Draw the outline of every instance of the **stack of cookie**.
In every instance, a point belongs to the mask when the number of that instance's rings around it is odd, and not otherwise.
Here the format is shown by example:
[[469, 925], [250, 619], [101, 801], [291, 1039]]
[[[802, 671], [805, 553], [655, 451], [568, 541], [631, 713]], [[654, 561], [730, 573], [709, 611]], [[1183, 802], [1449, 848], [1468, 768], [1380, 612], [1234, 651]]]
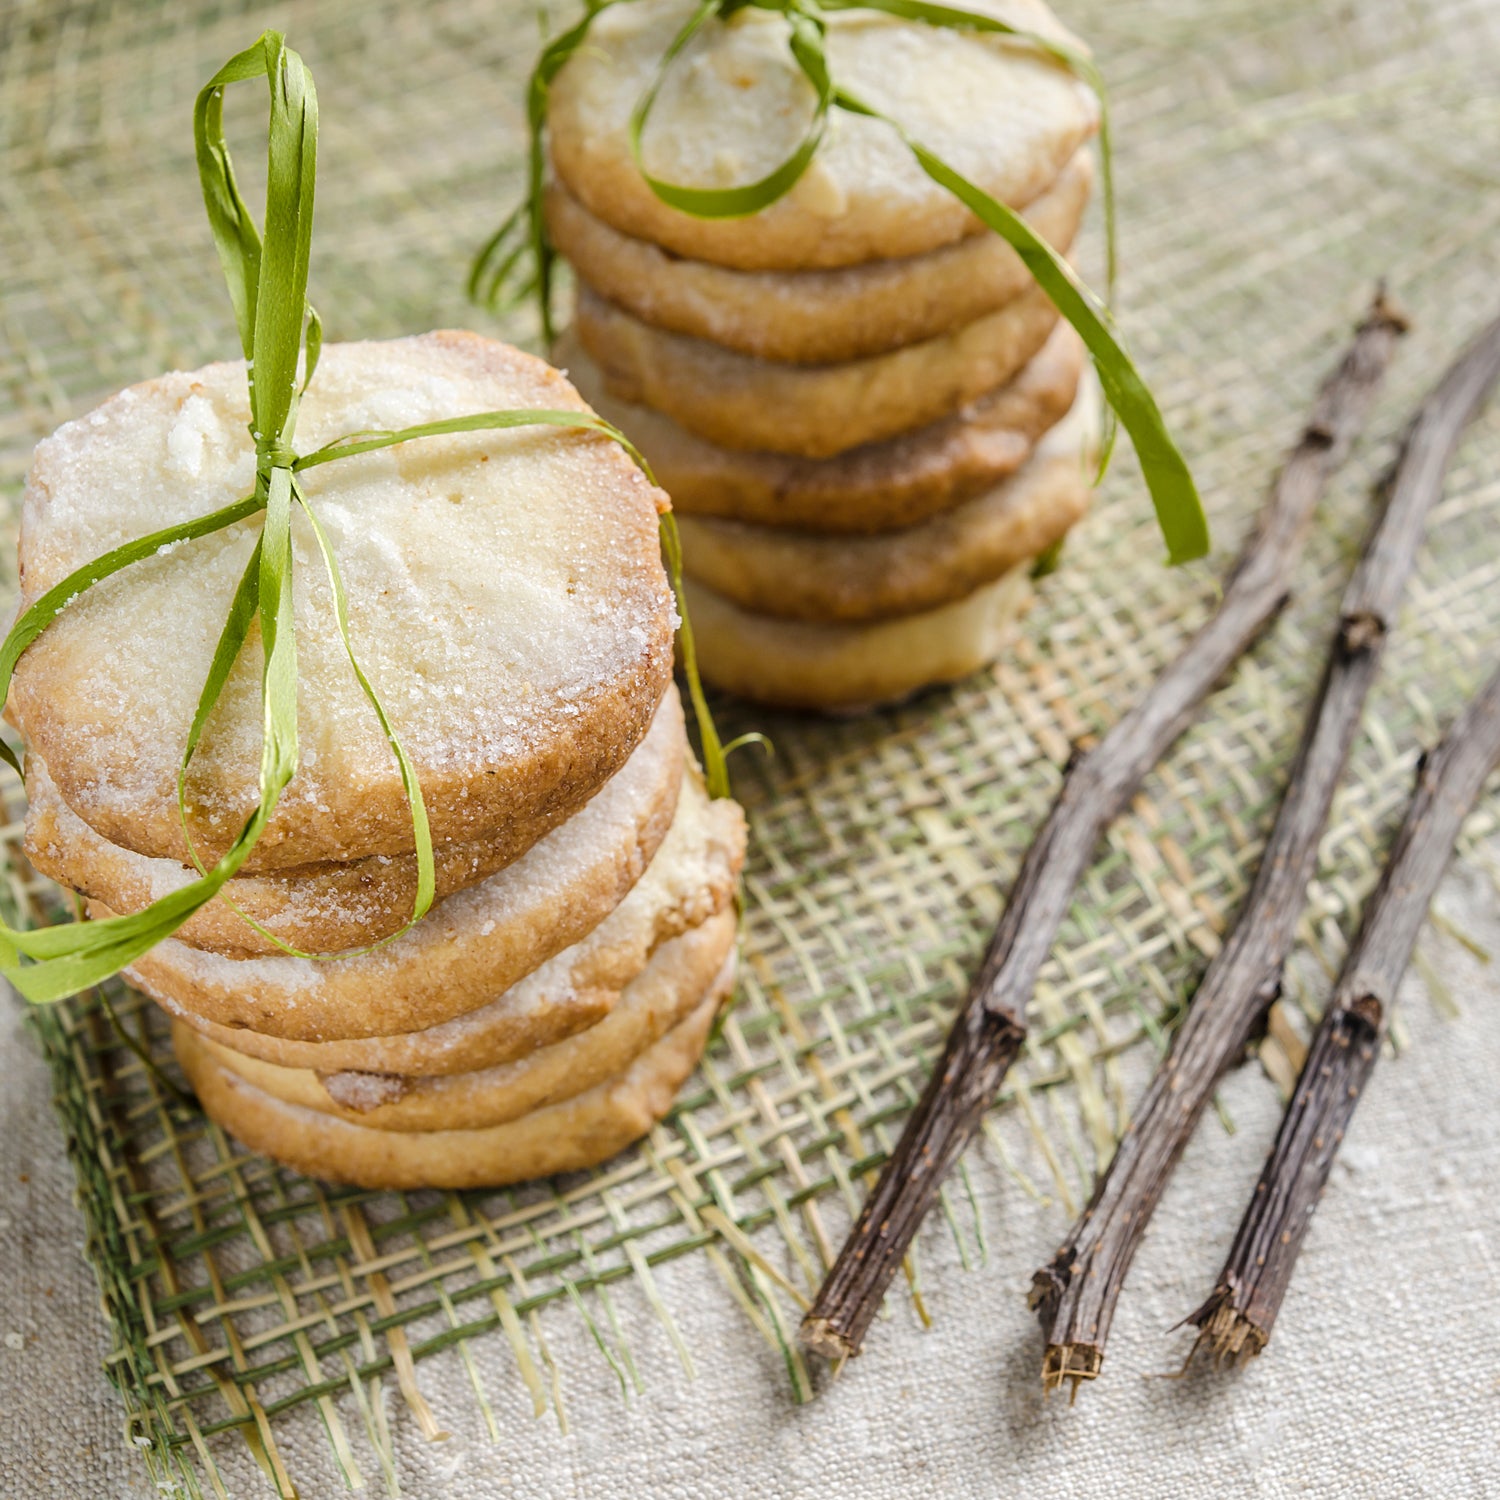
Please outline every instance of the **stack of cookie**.
[[[293, 521], [300, 764], [269, 826], [225, 892], [131, 965], [130, 978], [172, 1013], [177, 1054], [208, 1112], [247, 1145], [315, 1175], [372, 1186], [471, 1186], [502, 1183], [599, 1162], [650, 1128], [693, 1067], [731, 980], [743, 818], [732, 801], [709, 801], [691, 758], [671, 673], [674, 612], [656, 535], [661, 496], [607, 437], [538, 426], [425, 439], [305, 471], [307, 501], [330, 539], [348, 592], [352, 643], [419, 775], [435, 843], [438, 901], [404, 932], [417, 884], [414, 832], [398, 769], [343, 650], [317, 540], [304, 517]], [[178, 820], [176, 769], [220, 630], [259, 530], [248, 521], [156, 555], [82, 594], [20, 661], [10, 706], [28, 741], [27, 851], [35, 866], [86, 895], [93, 916], [137, 910], [188, 882], [227, 849], [255, 804], [261, 703], [256, 634], [236, 665], [187, 775], [186, 822]], [[244, 365], [224, 363], [128, 389], [40, 445], [26, 491], [20, 542], [24, 604], [108, 547], [234, 501], [253, 487]], [[327, 347], [298, 419], [304, 452], [351, 431], [397, 428], [502, 407], [584, 408], [566, 381], [538, 360], [470, 334]]]
[[[963, 675], [993, 658], [1028, 591], [1033, 560], [1057, 543], [1086, 508], [1097, 415], [1081, 346], [1014, 252], [923, 170], [889, 124], [836, 110], [814, 158], [791, 192], [748, 218], [704, 220], [665, 205], [631, 159], [630, 115], [692, 5], [690, 0], [644, 0], [603, 13], [552, 86], [548, 120], [553, 177], [545, 204], [550, 233], [578, 276], [577, 317], [555, 353], [590, 401], [641, 447], [680, 513], [691, 608], [704, 675], [744, 695], [780, 705], [850, 709]], [[1070, 246], [1089, 199], [1097, 102], [1081, 82], [1021, 41], [855, 11], [829, 17], [826, 54], [837, 85], [900, 122], [910, 136], [1025, 218], [1055, 247]], [[643, 164], [655, 179], [695, 188], [720, 188], [761, 178], [793, 151], [810, 115], [812, 91], [789, 54], [784, 17], [749, 6], [704, 26], [667, 71], [644, 133]], [[1076, 47], [1039, 0], [983, 0], [974, 8]]]

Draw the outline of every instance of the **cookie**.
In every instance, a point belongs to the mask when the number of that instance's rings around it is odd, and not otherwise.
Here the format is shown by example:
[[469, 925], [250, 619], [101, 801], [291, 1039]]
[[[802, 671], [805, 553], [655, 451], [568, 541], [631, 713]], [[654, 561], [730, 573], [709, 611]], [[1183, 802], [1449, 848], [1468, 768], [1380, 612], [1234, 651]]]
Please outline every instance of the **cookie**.
[[863, 624], [826, 624], [780, 619], [746, 611], [705, 586], [688, 581], [686, 596], [694, 625], [701, 671], [709, 682], [750, 699], [778, 707], [848, 712], [901, 700], [927, 686], [955, 681], [988, 664], [1002, 651], [1013, 624], [1030, 598], [1029, 568], [1023, 565], [962, 599], [930, 611]]
[[1046, 341], [1059, 318], [1054, 305], [1035, 284], [996, 311], [949, 333], [864, 359], [814, 366], [773, 363], [649, 326], [579, 284], [575, 329], [579, 342], [601, 369], [607, 390], [621, 400], [652, 407], [691, 432], [723, 447], [825, 459], [946, 418], [1010, 380]]
[[[519, 851], [578, 808], [625, 762], [644, 736], [671, 675], [673, 607], [658, 545], [658, 508], [666, 504], [615, 442], [602, 435], [541, 427], [428, 438], [304, 471], [308, 500], [330, 538], [347, 587], [354, 645], [418, 771], [437, 843], [503, 836]], [[177, 766], [220, 630], [259, 529], [249, 521], [149, 557], [80, 595], [18, 662], [9, 707], [69, 807], [110, 842], [152, 857], [187, 860], [176, 804]], [[77, 567], [125, 541], [240, 500], [254, 485], [244, 365], [228, 363], [161, 377], [122, 392], [40, 444], [25, 490], [19, 545], [23, 608]], [[331, 591], [306, 517], [293, 518], [301, 764], [244, 873], [412, 852], [414, 836], [396, 762], [352, 674], [335, 626]], [[411, 339], [327, 346], [297, 419], [296, 446], [305, 453], [353, 430], [391, 428], [500, 407], [586, 408], [564, 378], [537, 359], [471, 333], [434, 333]], [[188, 780], [191, 835], [208, 861], [226, 849], [256, 802], [262, 724], [259, 653], [251, 637], [209, 722]]]
[[575, 1096], [503, 1124], [482, 1128], [411, 1132], [375, 1129], [273, 1098], [218, 1062], [190, 1027], [173, 1026], [173, 1040], [178, 1058], [206, 1113], [245, 1146], [310, 1176], [374, 1189], [471, 1188], [501, 1185], [583, 1168], [605, 1161], [645, 1134], [667, 1111], [701, 1056], [723, 995], [716, 991], [622, 1072]]
[[[701, 219], [669, 207], [655, 196], [631, 158], [628, 122], [674, 36], [694, 11], [692, 0], [636, 0], [598, 15], [587, 39], [551, 84], [547, 124], [555, 173], [592, 214], [626, 234], [660, 244], [677, 255], [747, 270], [801, 270], [923, 254], [977, 231], [980, 221], [924, 173], [895, 132], [883, 122], [835, 110], [812, 163], [791, 192], [760, 212], [738, 219]], [[1098, 127], [1098, 102], [1083, 84], [1031, 46], [990, 35], [856, 11], [828, 14], [826, 50], [833, 78], [854, 95], [900, 122], [910, 135], [988, 193], [1012, 207], [1031, 203]], [[644, 165], [658, 178], [688, 187], [722, 188], [755, 182], [794, 151], [811, 116], [811, 89], [787, 50], [788, 22], [781, 16], [748, 5], [726, 21], [710, 20], [669, 69], [644, 134]], [[1083, 50], [1039, 0], [977, 0], [973, 9]]]
[[[417, 879], [414, 854], [323, 864], [232, 879], [221, 894], [190, 917], [174, 936], [184, 944], [238, 958], [284, 951], [245, 920], [249, 916], [283, 942], [307, 952], [325, 954], [367, 945], [399, 930], [410, 919]], [[546, 837], [591, 853], [598, 866], [645, 867], [670, 824], [683, 772], [683, 718], [675, 687], [670, 687], [646, 737], [627, 762], [564, 826]], [[192, 869], [170, 860], [148, 858], [108, 842], [66, 806], [38, 756], [28, 756], [25, 854], [37, 870], [117, 911], [132, 912], [195, 878]], [[436, 900], [477, 883], [514, 861], [513, 844], [500, 837], [435, 846]]]
[[1043, 437], [1019, 471], [992, 490], [906, 529], [863, 536], [810, 533], [686, 515], [679, 519], [686, 572], [745, 610], [786, 619], [826, 622], [867, 622], [929, 610], [960, 598], [1036, 556], [1062, 538], [1087, 510], [1092, 491], [1092, 468], [1097, 447], [1098, 395], [1092, 378], [1080, 389], [1072, 411]]
[[761, 525], [824, 532], [870, 533], [912, 526], [994, 486], [1020, 468], [1038, 437], [1062, 418], [1073, 401], [1084, 364], [1083, 345], [1071, 326], [1060, 320], [1042, 348], [1010, 381], [940, 422], [823, 460], [719, 448], [649, 408], [618, 400], [607, 392], [600, 372], [569, 331], [559, 339], [555, 357], [597, 411], [631, 437], [671, 496], [681, 524], [686, 516], [722, 517]]
[[622, 989], [605, 1019], [573, 1036], [501, 1065], [438, 1077], [360, 1072], [323, 1073], [266, 1063], [200, 1036], [201, 1044], [217, 1063], [278, 1100], [376, 1129], [406, 1131], [472, 1129], [501, 1124], [578, 1094], [627, 1069], [636, 1058], [700, 1005], [710, 990], [726, 991], [737, 926], [735, 912], [728, 908], [697, 927], [661, 945], [642, 972]]
[[[652, 243], [624, 235], [588, 212], [561, 183], [550, 182], [546, 199], [547, 223], [557, 247], [589, 286], [645, 323], [766, 360], [814, 364], [863, 358], [940, 335], [992, 312], [1027, 289], [1033, 278], [1015, 251], [993, 232], [971, 235], [923, 255], [820, 271], [744, 272], [675, 256]], [[1094, 170], [1088, 152], [1080, 152], [1024, 210], [1029, 225], [1060, 252], [1071, 246], [1088, 200]]]

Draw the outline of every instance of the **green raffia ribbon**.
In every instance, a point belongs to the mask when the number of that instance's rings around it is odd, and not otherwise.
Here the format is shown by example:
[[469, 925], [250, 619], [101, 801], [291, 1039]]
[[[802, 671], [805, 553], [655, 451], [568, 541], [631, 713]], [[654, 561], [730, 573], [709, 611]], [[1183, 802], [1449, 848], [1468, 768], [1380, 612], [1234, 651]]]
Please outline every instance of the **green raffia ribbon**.
[[[1172, 565], [1203, 557], [1210, 548], [1208, 526], [1192, 476], [1164, 423], [1160, 410], [1116, 333], [1107, 305], [1113, 300], [1117, 263], [1112, 134], [1106, 91], [1097, 68], [1086, 53], [981, 13], [920, 0], [702, 0], [662, 55], [653, 80], [630, 115], [630, 151], [645, 181], [660, 200], [685, 213], [708, 219], [744, 217], [766, 208], [790, 191], [817, 153], [831, 108], [875, 119], [893, 128], [924, 171], [1012, 246], [1064, 319], [1080, 333], [1096, 368], [1112, 417], [1102, 447], [1101, 476], [1112, 448], [1115, 419], [1126, 429], [1136, 450]], [[866, 9], [933, 26], [1010, 37], [1066, 67], [1098, 96], [1100, 107], [1100, 136], [1106, 241], [1106, 300], [1101, 302], [1081, 284], [1067, 264], [1021, 217], [964, 177], [893, 120], [838, 86], [828, 67], [824, 43], [830, 14]], [[803, 136], [781, 164], [754, 183], [726, 188], [693, 188], [658, 180], [644, 169], [642, 144], [645, 128], [670, 66], [706, 23], [750, 6], [781, 14], [788, 22], [790, 55], [813, 90], [814, 106]], [[555, 337], [552, 297], [555, 250], [547, 233], [543, 208], [545, 161], [543, 139], [550, 86], [566, 62], [582, 46], [597, 15], [627, 0], [603, 0], [544, 48], [527, 89], [530, 143], [528, 195], [477, 255], [469, 281], [470, 296], [488, 306], [511, 306], [535, 294], [547, 344]]]
[[[411, 816], [418, 873], [416, 897], [403, 933], [426, 913], [434, 897], [434, 857], [429, 823], [416, 771], [357, 658], [349, 628], [347, 599], [333, 550], [298, 477], [303, 471], [338, 459], [432, 436], [543, 425], [602, 433], [620, 444], [651, 478], [643, 459], [622, 433], [590, 412], [537, 409], [480, 413], [397, 430], [350, 434], [302, 457], [292, 448], [297, 406], [318, 365], [322, 327], [307, 300], [317, 142], [317, 107], [312, 75], [281, 34], [267, 30], [256, 44], [227, 62], [198, 95], [194, 115], [196, 153], [203, 195], [247, 363], [256, 470], [255, 493], [221, 509], [125, 543], [77, 569], [27, 608], [0, 646], [0, 703], [5, 702], [19, 657], [72, 602], [96, 583], [163, 549], [261, 516], [261, 532], [233, 597], [192, 721], [178, 772], [178, 813], [198, 878], [136, 913], [33, 930], [0, 929], [0, 973], [33, 1004], [60, 1000], [110, 977], [172, 933], [222, 890], [249, 857], [297, 768], [296, 660], [291, 532], [293, 514], [300, 511], [312, 529], [329, 582], [336, 625], [350, 665], [398, 765]], [[262, 642], [261, 700], [263, 728], [257, 804], [226, 853], [206, 868], [188, 837], [186, 777], [205, 725], [257, 620]], [[271, 95], [264, 241], [237, 186], [223, 131], [223, 93], [228, 84], [265, 78]], [[713, 795], [727, 794], [724, 754], [706, 714], [695, 672], [690, 672], [690, 692], [702, 718], [705, 772]], [[678, 598], [681, 588], [675, 528], [663, 517], [663, 546]], [[317, 960], [351, 955], [302, 953], [244, 917], [282, 951]], [[0, 756], [19, 773], [23, 770], [13, 750], [0, 740]]]

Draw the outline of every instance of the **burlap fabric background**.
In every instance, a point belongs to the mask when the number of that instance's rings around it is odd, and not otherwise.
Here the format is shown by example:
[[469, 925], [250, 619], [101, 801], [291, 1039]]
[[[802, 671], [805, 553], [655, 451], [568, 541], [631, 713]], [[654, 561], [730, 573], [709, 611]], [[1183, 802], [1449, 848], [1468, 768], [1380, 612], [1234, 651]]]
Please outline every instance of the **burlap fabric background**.
[[[1024, 1283], [1064, 1230], [1181, 1000], [1240, 896], [1270, 815], [1377, 473], [1405, 412], [1499, 295], [1500, 11], [1488, 4], [1088, 4], [1063, 12], [1094, 42], [1114, 86], [1119, 123], [1127, 329], [1197, 470], [1227, 554], [1378, 274], [1385, 273], [1417, 318], [1367, 441], [1336, 486], [1298, 572], [1298, 599], [1110, 835], [1041, 987], [1028, 1066], [921, 1242], [916, 1293], [895, 1296], [863, 1359], [832, 1386], [782, 1351], [798, 1308], [915, 1090], [1072, 740], [1110, 723], [1213, 601], [1209, 568], [1166, 573], [1128, 455], [1042, 595], [1014, 657], [993, 674], [868, 721], [820, 726], [756, 716], [780, 754], [737, 766], [754, 827], [741, 1001], [677, 1116], [609, 1172], [500, 1196], [334, 1194], [240, 1156], [115, 1041], [95, 1000], [7, 1026], [0, 1202], [0, 1485], [6, 1494], [275, 1493], [257, 1458], [308, 1497], [340, 1493], [346, 1475], [403, 1495], [1010, 1494], [1459, 1495], [1499, 1488], [1493, 1181], [1500, 982], [1473, 950], [1500, 950], [1494, 798], [1478, 813], [1409, 987], [1396, 1059], [1381, 1069], [1320, 1216], [1271, 1352], [1242, 1377], [1165, 1382], [1188, 1340], [1164, 1333], [1209, 1286], [1275, 1124], [1286, 1050], [1274, 1041], [1223, 1087], [1136, 1264], [1102, 1382], [1072, 1411], [1042, 1405]], [[0, 12], [0, 479], [12, 507], [32, 442], [123, 383], [229, 353], [234, 338], [192, 177], [189, 108], [199, 82], [266, 24], [284, 25], [316, 70], [325, 118], [313, 287], [333, 339], [491, 321], [462, 303], [464, 261], [515, 192], [521, 79], [537, 35], [532, 11], [512, 4], [323, 4], [295, 6], [14, 5]], [[1500, 414], [1490, 414], [1461, 452], [1328, 836], [1282, 1017], [1293, 1035], [1316, 1012], [1423, 745], [1488, 669], [1500, 634]], [[262, 107], [247, 90], [230, 105], [251, 183]], [[124, 1024], [161, 1052], [146, 1012], [117, 995]], [[550, 1411], [535, 1423], [520, 1359]], [[420, 1412], [449, 1440], [423, 1442]]]

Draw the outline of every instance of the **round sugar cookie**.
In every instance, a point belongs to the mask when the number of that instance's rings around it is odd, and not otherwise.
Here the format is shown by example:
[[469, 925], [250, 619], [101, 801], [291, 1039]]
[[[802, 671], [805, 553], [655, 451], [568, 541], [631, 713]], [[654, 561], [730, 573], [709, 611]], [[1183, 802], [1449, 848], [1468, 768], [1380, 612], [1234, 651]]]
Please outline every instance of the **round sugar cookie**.
[[[777, 202], [747, 218], [707, 220], [670, 208], [656, 197], [633, 162], [629, 146], [629, 117], [655, 78], [663, 54], [694, 8], [690, 0], [639, 0], [604, 11], [551, 86], [548, 113], [551, 156], [557, 175], [593, 214], [626, 234], [657, 243], [680, 255], [742, 269], [799, 270], [921, 254], [977, 231], [980, 221], [926, 175], [890, 125], [834, 109], [815, 158], [795, 188]], [[1098, 103], [1085, 86], [1025, 42], [857, 11], [827, 15], [826, 53], [835, 83], [900, 123], [912, 137], [1000, 201], [1017, 208], [1033, 201], [1098, 126]], [[812, 115], [813, 91], [787, 50], [788, 22], [780, 15], [747, 6], [727, 21], [710, 20], [668, 70], [644, 136], [644, 166], [657, 178], [686, 187], [721, 188], [750, 184], [776, 168], [797, 146]], [[1082, 50], [1040, 0], [977, 0], [972, 9]]]
[[[738, 805], [726, 799], [711, 802], [695, 774], [685, 778], [671, 827], [643, 875], [634, 859], [619, 872], [613, 887], [579, 888], [574, 861], [553, 855], [544, 844], [488, 880], [450, 897], [410, 931], [373, 951], [321, 963], [282, 955], [234, 960], [167, 939], [136, 960], [126, 973], [136, 986], [178, 1013], [185, 1011], [223, 1026], [306, 1043], [420, 1032], [499, 1002], [505, 1015], [533, 1006], [544, 1009], [578, 991], [594, 988], [618, 990], [641, 970], [658, 943], [697, 924], [731, 901], [744, 847], [744, 819]], [[512, 1000], [507, 992], [529, 977], [534, 979], [525, 996]]]
[[474, 1188], [499, 1185], [585, 1168], [606, 1160], [648, 1132], [668, 1110], [702, 1054], [722, 997], [712, 993], [686, 1018], [642, 1054], [624, 1072], [576, 1096], [499, 1125], [482, 1128], [411, 1132], [375, 1129], [274, 1099], [219, 1063], [190, 1028], [174, 1025], [173, 1040], [178, 1059], [207, 1114], [247, 1147], [309, 1176], [375, 1189]]
[[[556, 245], [585, 283], [644, 322], [766, 360], [813, 364], [862, 358], [933, 337], [984, 316], [1026, 290], [1033, 278], [1015, 251], [995, 233], [976, 234], [922, 255], [830, 270], [747, 273], [675, 256], [649, 242], [625, 236], [588, 212], [559, 182], [548, 188], [547, 221]], [[1093, 171], [1088, 152], [1080, 152], [1048, 188], [1025, 207], [1027, 223], [1058, 251], [1071, 246], [1088, 200]]]
[[497, 1125], [574, 1096], [619, 1073], [702, 1003], [711, 988], [722, 994], [728, 988], [737, 923], [733, 909], [727, 909], [696, 928], [660, 946], [644, 970], [622, 990], [607, 1017], [582, 1032], [506, 1064], [452, 1075], [426, 1077], [350, 1072], [323, 1074], [266, 1063], [199, 1036], [202, 1044], [217, 1063], [278, 1100], [372, 1128], [405, 1132], [480, 1128]]
[[[410, 915], [418, 876], [414, 854], [325, 864], [232, 879], [221, 894], [197, 912], [173, 935], [180, 943], [237, 958], [283, 952], [239, 915], [243, 911], [288, 945], [320, 955], [363, 946], [400, 930]], [[685, 740], [681, 704], [674, 686], [669, 688], [646, 737], [621, 769], [573, 816], [534, 847], [572, 850], [577, 889], [608, 899], [629, 872], [644, 869], [670, 826], [683, 773]], [[190, 882], [196, 872], [174, 861], [147, 857], [108, 842], [67, 807], [40, 757], [28, 757], [25, 853], [36, 869], [116, 911], [132, 912]], [[435, 846], [437, 900], [476, 884], [510, 863], [517, 852], [505, 837], [463, 842]]]
[[[673, 608], [658, 541], [658, 508], [666, 503], [614, 441], [583, 431], [539, 427], [426, 439], [305, 470], [301, 480], [337, 556], [348, 596], [353, 644], [420, 776], [436, 842], [519, 835], [522, 848], [588, 799], [640, 743], [671, 674]], [[10, 709], [70, 807], [109, 841], [157, 858], [187, 859], [176, 807], [176, 770], [219, 633], [259, 530], [257, 519], [158, 553], [81, 594], [18, 662]], [[244, 365], [227, 363], [161, 377], [120, 393], [39, 445], [24, 494], [19, 545], [23, 608], [79, 566], [121, 543], [237, 501], [254, 488]], [[335, 625], [331, 591], [309, 523], [299, 512], [293, 522], [300, 765], [245, 872], [411, 852], [414, 837], [396, 762], [352, 673]], [[345, 434], [513, 407], [586, 409], [565, 379], [539, 360], [476, 334], [446, 332], [399, 340], [327, 346], [299, 414], [295, 444], [305, 454]], [[191, 830], [204, 858], [216, 859], [255, 805], [262, 725], [258, 637], [253, 632], [212, 715], [188, 779]]]
[[1098, 426], [1098, 396], [1092, 377], [1080, 389], [1071, 412], [1041, 440], [1019, 471], [990, 491], [909, 528], [865, 536], [823, 535], [685, 515], [679, 519], [685, 569], [692, 577], [748, 611], [787, 619], [828, 622], [867, 622], [916, 613], [956, 600], [1038, 555], [1065, 535], [1088, 509]]
[[559, 338], [554, 357], [598, 412], [630, 436], [672, 498], [681, 525], [684, 516], [715, 516], [767, 526], [820, 532], [871, 533], [911, 526], [999, 483], [1023, 464], [1037, 438], [1062, 418], [1073, 401], [1084, 364], [1083, 342], [1061, 318], [1040, 351], [1005, 384], [940, 422], [823, 460], [720, 448], [649, 408], [610, 396], [598, 369], [569, 330]]
[[1035, 284], [999, 309], [959, 329], [876, 356], [824, 365], [791, 365], [761, 360], [643, 323], [579, 283], [575, 323], [578, 340], [602, 370], [607, 388], [619, 399], [652, 407], [683, 427], [719, 446], [824, 459], [940, 421], [1005, 383], [1043, 346], [1059, 318], [1054, 305]]
[[486, 1005], [451, 1020], [416, 1032], [318, 1042], [283, 1038], [209, 1021], [158, 995], [157, 1001], [170, 1016], [210, 1040], [244, 1055], [287, 1068], [303, 1068], [320, 1074], [342, 1072], [376, 1075], [443, 1076], [487, 1068], [521, 1058], [593, 1026], [608, 1016], [619, 994], [606, 983], [573, 985], [568, 974], [573, 952], [565, 949]]
[[779, 619], [746, 611], [705, 586], [687, 580], [685, 592], [697, 642], [700, 669], [707, 682], [771, 706], [847, 713], [904, 699], [924, 687], [957, 680], [988, 664], [1001, 653], [1014, 622], [1031, 598], [1028, 568], [1023, 565], [962, 599], [926, 612], [869, 623], [829, 624]]

